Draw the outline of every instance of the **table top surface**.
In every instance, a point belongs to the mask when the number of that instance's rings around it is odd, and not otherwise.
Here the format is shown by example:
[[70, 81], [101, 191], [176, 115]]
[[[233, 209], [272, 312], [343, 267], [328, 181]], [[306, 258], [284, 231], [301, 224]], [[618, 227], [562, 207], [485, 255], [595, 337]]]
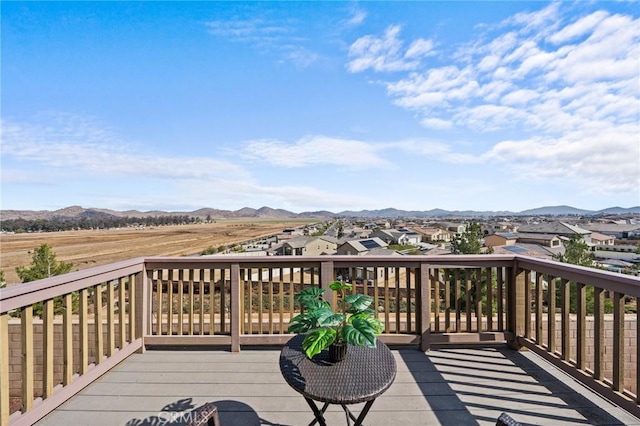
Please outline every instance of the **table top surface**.
[[348, 345], [346, 358], [342, 361], [335, 363], [329, 360], [328, 349], [308, 360], [301, 346], [305, 335], [296, 335], [282, 349], [280, 357], [280, 369], [283, 376], [289, 385], [304, 396], [317, 401], [335, 404], [353, 404], [368, 401], [374, 399], [388, 389], [395, 379], [397, 367], [393, 355], [386, 345], [378, 340], [376, 348], [361, 347]]

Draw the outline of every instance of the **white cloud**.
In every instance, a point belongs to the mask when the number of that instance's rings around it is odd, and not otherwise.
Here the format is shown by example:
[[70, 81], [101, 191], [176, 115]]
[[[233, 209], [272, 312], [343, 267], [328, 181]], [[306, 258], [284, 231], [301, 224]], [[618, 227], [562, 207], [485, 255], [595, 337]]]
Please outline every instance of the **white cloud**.
[[351, 15], [345, 22], [346, 25], [352, 27], [361, 25], [365, 20], [367, 16], [367, 14], [364, 10], [356, 8], [354, 8], [350, 11]]
[[[411, 59], [403, 53], [403, 43], [399, 38], [400, 26], [396, 25], [389, 26], [382, 37], [378, 37], [371, 35], [367, 35], [358, 39], [350, 46], [348, 55], [351, 61], [347, 64], [347, 69], [353, 73], [361, 72], [370, 69], [380, 72], [388, 72], [408, 70], [416, 68], [419, 62]], [[413, 48], [412, 55], [423, 55], [426, 47], [427, 40], [422, 40]]]
[[433, 41], [426, 39], [417, 39], [410, 45], [405, 54], [405, 58], [412, 58], [417, 57], [430, 56], [435, 54]]
[[321, 164], [335, 165], [351, 169], [358, 169], [372, 167], [389, 167], [389, 163], [377, 153], [383, 148], [374, 144], [356, 140], [343, 139], [320, 136], [311, 136], [290, 144], [280, 141], [268, 140], [260, 140], [247, 143], [243, 150], [244, 155], [252, 159], [266, 162], [274, 165], [295, 168]]
[[[138, 176], [165, 179], [214, 179], [231, 174], [239, 178], [246, 177], [247, 173], [237, 165], [221, 160], [199, 156], [168, 157], [151, 155], [146, 152], [136, 151], [131, 144], [118, 137], [114, 132], [95, 121], [82, 117], [66, 114], [42, 116], [40, 124], [24, 124], [2, 121], [2, 159], [10, 159], [37, 166], [32, 169], [23, 169], [26, 177], [30, 172], [37, 176], [43, 168], [60, 174], [72, 169], [74, 173], [80, 172], [86, 176], [104, 176], [116, 178], [127, 176]], [[182, 167], [175, 167], [177, 161]]]
[[[405, 68], [409, 73], [398, 79], [386, 82], [387, 93], [396, 105], [414, 111], [423, 125], [433, 130], [461, 132], [465, 130], [482, 134], [483, 147], [495, 143], [479, 160], [500, 163], [533, 179], [563, 177], [575, 181], [577, 187], [593, 186], [610, 191], [628, 191], [639, 183], [638, 159], [640, 155], [638, 111], [640, 100], [637, 83], [640, 66], [640, 18], [598, 10], [585, 15], [567, 13], [568, 4], [553, 3], [540, 10], [517, 14], [495, 26], [484, 26], [482, 35], [462, 46], [447, 46], [451, 52], [441, 51], [431, 67], [419, 62]], [[352, 45], [354, 56], [371, 60], [359, 63], [358, 71], [368, 68], [383, 70], [374, 64], [373, 57], [396, 59], [402, 48], [398, 39], [399, 27], [390, 27], [384, 37], [367, 36]], [[393, 54], [366, 56], [376, 41], [384, 46], [383, 39], [395, 48], [377, 50]], [[445, 161], [471, 161], [473, 156], [449, 152], [441, 158]], [[497, 135], [502, 132], [518, 132], [523, 136], [517, 141], [504, 141]], [[418, 37], [413, 43], [417, 46], [424, 42]], [[355, 67], [353, 58], [349, 65]]]
[[237, 19], [233, 20], [211, 21], [204, 23], [210, 34], [215, 36], [228, 38], [233, 41], [250, 45], [263, 53], [277, 52], [284, 61], [290, 62], [299, 68], [306, 68], [318, 59], [318, 54], [310, 50], [307, 44], [307, 40], [297, 35], [298, 31], [293, 22], [279, 23], [256, 18], [247, 20]]

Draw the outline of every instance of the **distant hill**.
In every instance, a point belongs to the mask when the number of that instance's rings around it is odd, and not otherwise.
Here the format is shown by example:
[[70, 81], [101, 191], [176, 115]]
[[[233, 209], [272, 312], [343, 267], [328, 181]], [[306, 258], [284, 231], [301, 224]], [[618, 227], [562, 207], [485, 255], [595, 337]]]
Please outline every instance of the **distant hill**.
[[440, 209], [434, 209], [422, 211], [410, 211], [388, 208], [377, 210], [345, 211], [335, 213], [328, 211], [320, 211], [296, 213], [282, 209], [275, 209], [265, 206], [258, 209], [246, 207], [235, 211], [204, 208], [189, 212], [143, 211], [134, 210], [120, 211], [96, 208], [84, 208], [80, 206], [72, 206], [53, 211], [7, 210], [0, 211], [0, 220], [13, 220], [17, 219], [34, 220], [69, 219], [121, 217], [140, 218], [160, 216], [185, 216], [216, 219], [247, 218], [271, 218], [275, 219], [352, 217], [375, 218], [392, 218], [477, 217], [500, 216], [538, 216], [603, 215], [640, 214], [640, 206], [627, 208], [613, 207], [597, 211], [580, 209], [569, 206], [549, 206], [526, 210], [520, 212], [502, 211], [451, 211]]

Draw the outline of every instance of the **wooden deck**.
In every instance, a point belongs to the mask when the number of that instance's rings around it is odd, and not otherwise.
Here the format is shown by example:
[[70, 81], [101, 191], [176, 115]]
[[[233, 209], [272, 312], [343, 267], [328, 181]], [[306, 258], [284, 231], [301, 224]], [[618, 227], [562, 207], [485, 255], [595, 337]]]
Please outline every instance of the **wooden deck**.
[[[640, 425], [640, 420], [590, 392], [531, 352], [515, 352], [501, 345], [487, 348], [441, 346], [425, 354], [413, 348], [393, 350], [398, 364], [398, 374], [392, 387], [375, 402], [365, 421], [366, 425], [493, 425], [502, 411], [526, 424], [571, 425]], [[240, 353], [232, 353], [222, 350], [150, 350], [143, 354], [133, 355], [40, 421], [38, 425], [102, 425], [155, 426], [184, 424], [180, 414], [213, 400], [219, 409], [223, 426], [284, 425], [307, 425], [314, 418], [303, 397], [289, 387], [280, 375], [278, 364], [279, 350], [275, 348], [264, 349], [245, 349]], [[332, 406], [327, 410], [328, 425], [346, 425], [345, 415], [341, 408]]]

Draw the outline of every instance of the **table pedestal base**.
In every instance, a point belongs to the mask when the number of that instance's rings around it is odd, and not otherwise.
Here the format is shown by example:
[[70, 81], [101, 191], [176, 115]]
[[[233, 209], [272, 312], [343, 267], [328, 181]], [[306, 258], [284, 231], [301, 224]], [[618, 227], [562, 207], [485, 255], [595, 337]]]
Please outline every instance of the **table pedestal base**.
[[[344, 410], [346, 415], [347, 421], [347, 425], [351, 426], [351, 420], [355, 421], [354, 426], [361, 426], [364, 419], [372, 405], [375, 399], [367, 401], [363, 409], [357, 418], [354, 416], [345, 404], [340, 404]], [[324, 414], [327, 408], [330, 404], [326, 402], [320, 410], [312, 399], [304, 397], [309, 405], [313, 412], [316, 419], [309, 424], [309, 426], [313, 426], [317, 423], [321, 426], [327, 426], [324, 418]]]

